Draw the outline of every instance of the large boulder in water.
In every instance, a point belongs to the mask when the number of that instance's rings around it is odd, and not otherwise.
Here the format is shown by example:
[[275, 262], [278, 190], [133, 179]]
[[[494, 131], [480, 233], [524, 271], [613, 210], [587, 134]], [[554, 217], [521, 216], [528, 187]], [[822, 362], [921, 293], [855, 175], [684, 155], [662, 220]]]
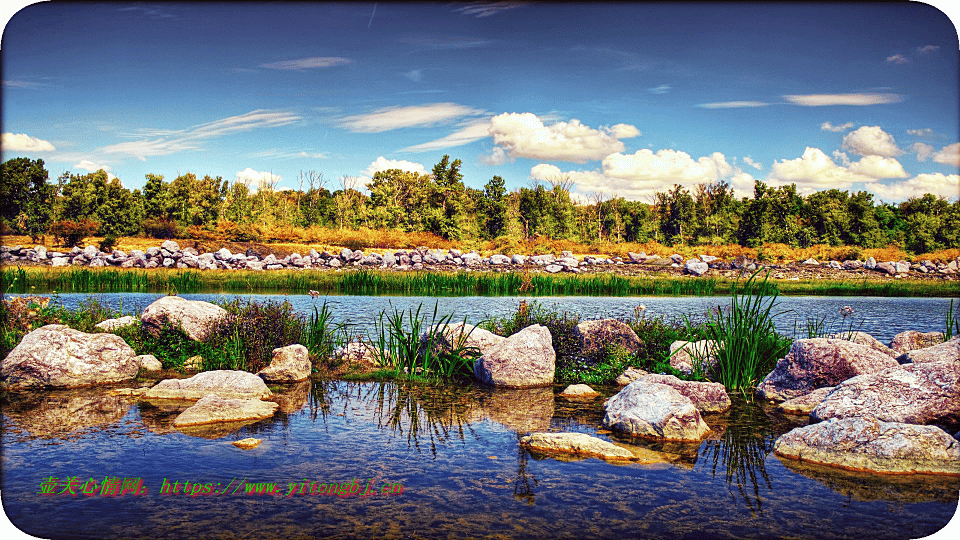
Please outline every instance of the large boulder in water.
[[141, 320], [144, 330], [155, 335], [166, 325], [180, 326], [190, 339], [197, 340], [204, 340], [208, 335], [211, 327], [219, 320], [227, 316], [228, 312], [221, 307], [208, 302], [195, 300], [188, 300], [178, 296], [167, 296], [157, 300], [148, 306], [141, 315]]
[[186, 379], [165, 379], [147, 391], [144, 395], [144, 399], [164, 399], [197, 400], [209, 394], [216, 394], [222, 397], [227, 398], [262, 399], [272, 395], [263, 380], [255, 374], [237, 370], [215, 370], [199, 373]]
[[117, 383], [135, 378], [139, 369], [135, 351], [120, 337], [109, 333], [87, 334], [63, 325], [46, 325], [27, 334], [0, 364], [0, 380], [8, 389], [33, 388], [70, 388]]
[[864, 345], [841, 339], [811, 338], [794, 341], [788, 354], [778, 362], [774, 370], [766, 376], [757, 388], [757, 393], [760, 398], [776, 401], [783, 401], [809, 393], [818, 388], [835, 385], [860, 374], [873, 373], [900, 366], [898, 362], [888, 355]]
[[303, 381], [309, 378], [312, 368], [308, 350], [303, 345], [293, 344], [288, 346], [274, 349], [272, 353], [272, 359], [270, 364], [258, 372], [259, 376], [267, 382], [278, 383], [290, 383]]
[[731, 400], [723, 384], [710, 382], [688, 381], [682, 380], [672, 375], [654, 374], [649, 374], [640, 379], [642, 381], [662, 384], [672, 387], [689, 399], [700, 412], [722, 412], [728, 410], [732, 404]]
[[192, 406], [183, 411], [173, 422], [173, 426], [177, 428], [188, 427], [227, 422], [245, 422], [267, 418], [273, 415], [279, 407], [278, 403], [253, 399], [228, 399], [212, 393], [200, 399]]
[[580, 457], [595, 457], [612, 461], [637, 461], [636, 457], [630, 450], [618, 446], [608, 441], [582, 433], [549, 433], [537, 432], [521, 438], [520, 445], [531, 451], [543, 454], [553, 454], [570, 455]]
[[960, 335], [948, 341], [928, 347], [920, 349], [907, 351], [897, 358], [898, 362], [903, 363], [913, 363], [948, 362], [956, 364], [960, 363]]
[[475, 361], [474, 374], [482, 382], [489, 385], [512, 388], [523, 388], [549, 386], [553, 384], [556, 358], [549, 329], [539, 325], [532, 325], [514, 334], [490, 349]]
[[896, 334], [890, 346], [896, 355], [900, 355], [909, 351], [921, 349], [944, 343], [944, 334], [941, 332], [931, 332], [923, 333], [913, 330], [909, 330]]
[[430, 332], [435, 332], [435, 344], [442, 352], [451, 352], [460, 347], [476, 348], [481, 355], [485, 354], [497, 345], [503, 342], [506, 338], [479, 327], [466, 323], [452, 323], [441, 329], [436, 324], [421, 335], [421, 345], [426, 346]]
[[871, 417], [883, 421], [923, 425], [934, 424], [953, 432], [960, 428], [960, 363], [946, 362], [934, 362], [922, 364], [910, 364], [880, 372], [861, 375], [842, 382], [813, 409], [809, 417], [813, 423], [834, 418], [859, 417]]
[[938, 427], [888, 422], [866, 417], [853, 417], [831, 420], [794, 429], [778, 438], [774, 445], [774, 453], [780, 457], [850, 470], [874, 473], [907, 474], [937, 474], [960, 475], [960, 443]]
[[629, 384], [605, 403], [606, 413], [602, 423], [611, 429], [631, 436], [663, 440], [693, 442], [702, 440], [710, 430], [692, 401], [672, 387], [662, 384], [639, 380]]

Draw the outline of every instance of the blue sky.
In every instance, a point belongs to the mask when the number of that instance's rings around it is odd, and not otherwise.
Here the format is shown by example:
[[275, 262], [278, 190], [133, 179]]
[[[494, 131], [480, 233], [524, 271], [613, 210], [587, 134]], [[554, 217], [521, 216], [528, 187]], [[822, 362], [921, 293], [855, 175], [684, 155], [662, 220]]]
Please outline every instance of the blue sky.
[[463, 160], [464, 183], [477, 189], [499, 174], [512, 190], [535, 181], [570, 180], [578, 197], [617, 196], [649, 202], [656, 191], [720, 180], [730, 181], [739, 196], [751, 195], [755, 178], [773, 185], [796, 183], [803, 194], [824, 189], [869, 190], [881, 201], [898, 202], [929, 191], [955, 201], [960, 194], [960, 77], [957, 30], [947, 15], [926, 4], [702, 3], [698, 4], [566, 3], [370, 3], [342, 4], [161, 3], [33, 4], [8, 21], [2, 40], [2, 104], [3, 160], [19, 156], [44, 159], [53, 179], [65, 171], [82, 174], [102, 168], [131, 188], [143, 187], [145, 173], [161, 174], [168, 180], [187, 172], [256, 184], [271, 177], [279, 187], [297, 188], [301, 171], [322, 171], [330, 189], [339, 188], [341, 176], [366, 179], [385, 167], [427, 171], [445, 154]]

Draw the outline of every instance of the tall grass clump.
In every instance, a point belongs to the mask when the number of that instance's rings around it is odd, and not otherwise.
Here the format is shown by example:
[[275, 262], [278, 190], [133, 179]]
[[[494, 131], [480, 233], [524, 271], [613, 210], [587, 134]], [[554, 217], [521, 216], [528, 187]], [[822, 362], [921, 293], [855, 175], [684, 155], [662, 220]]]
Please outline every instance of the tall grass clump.
[[465, 346], [462, 338], [449, 345], [445, 344], [444, 334], [452, 319], [452, 314], [438, 317], [436, 303], [430, 321], [427, 325], [425, 316], [421, 316], [422, 303], [414, 310], [399, 310], [394, 307], [392, 312], [381, 311], [375, 323], [374, 334], [367, 338], [373, 345], [377, 364], [395, 369], [397, 375], [419, 376], [428, 380], [445, 380], [472, 377], [475, 358], [479, 356], [479, 349]]
[[213, 325], [205, 342], [210, 348], [221, 353], [209, 358], [205, 357], [205, 369], [239, 369], [257, 372], [271, 363], [273, 349], [302, 342], [306, 326], [303, 317], [294, 312], [292, 305], [288, 302], [256, 302], [248, 300], [237, 299], [221, 306], [228, 312], [228, 316], [221, 319]]
[[960, 336], [960, 314], [954, 315], [954, 300], [952, 298], [949, 307], [945, 317], [945, 324], [944, 341], [948, 341], [956, 336]]
[[346, 345], [350, 340], [349, 325], [345, 322], [334, 323], [332, 312], [325, 300], [321, 307], [314, 306], [314, 310], [306, 324], [304, 331], [302, 344], [306, 347], [311, 357], [317, 360], [325, 360], [333, 358], [336, 350]]
[[773, 318], [780, 314], [773, 311], [777, 304], [777, 294], [764, 294], [768, 272], [763, 281], [757, 282], [759, 271], [751, 275], [742, 286], [732, 291], [729, 309], [710, 312], [704, 329], [706, 338], [717, 342], [716, 363], [707, 368], [712, 379], [723, 384], [727, 389], [744, 391], [754, 386], [762, 376], [772, 370], [779, 358], [785, 355], [792, 341], [776, 333]]

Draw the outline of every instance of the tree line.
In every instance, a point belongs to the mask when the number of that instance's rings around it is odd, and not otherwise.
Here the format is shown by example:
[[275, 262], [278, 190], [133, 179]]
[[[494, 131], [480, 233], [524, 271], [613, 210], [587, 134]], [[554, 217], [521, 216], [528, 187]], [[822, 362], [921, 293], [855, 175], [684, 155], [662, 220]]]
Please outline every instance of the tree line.
[[534, 182], [509, 192], [502, 177], [496, 175], [479, 190], [463, 184], [460, 160], [444, 156], [428, 174], [393, 169], [375, 173], [364, 194], [360, 178], [341, 176], [334, 185], [318, 171], [300, 171], [298, 189], [277, 189], [276, 182], [265, 182], [253, 189], [244, 183], [186, 173], [168, 182], [162, 175], [147, 174], [144, 188], [131, 190], [102, 170], [80, 176], [66, 172], [51, 183], [43, 161], [20, 157], [0, 164], [0, 225], [4, 234], [27, 234], [35, 241], [50, 234], [68, 244], [91, 234], [108, 237], [145, 235], [160, 238], [210, 236], [233, 241], [259, 241], [264, 230], [318, 227], [337, 229], [391, 229], [409, 232], [429, 232], [448, 240], [531, 239], [539, 236], [591, 244], [599, 242], [658, 242], [664, 245], [714, 245], [737, 244], [749, 247], [775, 242], [801, 248], [819, 244], [876, 248], [894, 245], [918, 254], [960, 247], [960, 203], [927, 194], [896, 204], [875, 201], [870, 192], [832, 189], [801, 197], [795, 185], [772, 187], [757, 180], [752, 198], [737, 197], [726, 181], [698, 185], [692, 191], [678, 184], [655, 195], [652, 204], [596, 194], [587, 202], [571, 198], [572, 181], [563, 177]]

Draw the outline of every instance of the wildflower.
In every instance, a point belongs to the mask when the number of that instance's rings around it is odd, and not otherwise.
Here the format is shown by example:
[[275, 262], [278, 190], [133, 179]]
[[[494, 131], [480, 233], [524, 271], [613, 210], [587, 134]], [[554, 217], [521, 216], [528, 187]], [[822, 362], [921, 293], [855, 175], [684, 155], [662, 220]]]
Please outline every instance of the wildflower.
[[852, 307], [848, 306], [843, 306], [843, 307], [839, 309], [839, 314], [844, 318], [854, 313], [854, 309]]
[[308, 296], [315, 297], [313, 298], [319, 297], [320, 293], [318, 291], [314, 290], [309, 290], [308, 294], [310, 295]]

